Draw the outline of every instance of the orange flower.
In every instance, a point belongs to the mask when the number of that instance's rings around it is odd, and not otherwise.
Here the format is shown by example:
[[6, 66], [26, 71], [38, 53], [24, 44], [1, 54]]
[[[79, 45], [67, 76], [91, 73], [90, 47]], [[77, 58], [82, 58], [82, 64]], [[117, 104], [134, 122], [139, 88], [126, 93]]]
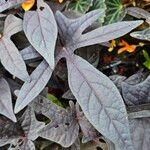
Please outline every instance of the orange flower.
[[122, 53], [122, 52], [126, 51], [130, 53], [131, 53], [135, 51], [137, 47], [137, 45], [130, 45], [125, 41], [123, 40], [119, 43], [120, 44], [118, 45], [123, 47], [118, 50], [118, 54]]
[[22, 4], [22, 8], [26, 11], [30, 10], [33, 6], [35, 2], [35, 0], [25, 0], [24, 4], [23, 2]]

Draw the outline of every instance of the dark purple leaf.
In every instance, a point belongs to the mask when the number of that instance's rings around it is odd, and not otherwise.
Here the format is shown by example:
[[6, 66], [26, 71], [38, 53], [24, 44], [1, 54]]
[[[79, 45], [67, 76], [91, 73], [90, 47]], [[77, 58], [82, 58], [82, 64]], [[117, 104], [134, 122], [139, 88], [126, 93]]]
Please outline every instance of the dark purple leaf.
[[149, 92], [150, 86], [150, 76], [148, 76], [145, 80], [139, 83], [133, 85], [129, 83], [123, 82], [122, 85], [122, 91], [123, 97], [125, 101], [127, 104], [128, 105], [137, 105], [141, 104], [150, 103], [150, 90]]
[[137, 7], [128, 7], [127, 9], [126, 7], [127, 14], [128, 14], [139, 19], [146, 19], [146, 20], [150, 25], [150, 13], [147, 11], [141, 8]]
[[17, 138], [16, 143], [13, 143], [13, 145], [17, 150], [17, 148], [23, 150], [35, 150], [35, 147], [33, 141], [39, 137], [39, 131], [43, 128], [45, 127], [45, 123], [37, 121], [36, 117], [35, 116], [34, 112], [31, 107], [30, 109], [29, 106], [24, 113], [18, 121], [19, 122], [21, 127], [22, 127], [23, 133], [22, 135]]
[[0, 80], [0, 114], [2, 114], [10, 119], [15, 122], [17, 121], [13, 111], [12, 103], [11, 92], [9, 86], [7, 82], [4, 78], [1, 77]]
[[150, 144], [149, 139], [150, 141], [150, 119], [148, 118], [144, 118], [142, 119], [130, 119], [130, 128], [131, 136], [133, 141], [134, 149], [137, 150], [149, 150]]
[[71, 90], [69, 90], [63, 94], [62, 98], [73, 100], [75, 99], [74, 95], [72, 94]]
[[12, 143], [13, 145], [13, 143], [15, 144], [18, 140], [18, 139], [23, 133], [22, 129], [21, 128], [19, 123], [15, 123], [10, 120], [6, 118], [1, 116], [0, 119], [0, 134], [1, 132], [0, 137], [0, 146], [4, 146], [4, 145]]
[[82, 143], [86, 143], [95, 139], [99, 137], [100, 135], [92, 125], [87, 119], [81, 110], [80, 111], [79, 105], [80, 104], [76, 103], [76, 111], [78, 119], [78, 122], [80, 126], [82, 133], [83, 137], [82, 139]]
[[121, 86], [122, 82], [127, 78], [125, 76], [117, 75], [111, 75], [113, 76], [109, 76], [109, 77], [117, 87], [120, 91], [121, 90]]
[[149, 93], [150, 85], [150, 76], [148, 76], [145, 80], [147, 73], [144, 73], [141, 71], [137, 73], [130, 77], [122, 83], [122, 91], [123, 97], [128, 107], [127, 107], [129, 115], [128, 113], [130, 120], [129, 118], [130, 131], [134, 147], [134, 149], [139, 150], [149, 150], [150, 144], [149, 142], [150, 138], [150, 122], [149, 115], [150, 117], [149, 105], [146, 105], [146, 103], [150, 104], [150, 91]]

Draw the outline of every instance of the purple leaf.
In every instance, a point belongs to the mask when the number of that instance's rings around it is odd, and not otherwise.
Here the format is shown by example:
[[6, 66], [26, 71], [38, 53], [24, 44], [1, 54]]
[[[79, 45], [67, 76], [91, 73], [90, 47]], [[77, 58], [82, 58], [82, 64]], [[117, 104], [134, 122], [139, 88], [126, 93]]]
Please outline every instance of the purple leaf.
[[[42, 114], [47, 117], [51, 120], [51, 122], [47, 124], [45, 128], [44, 128], [39, 132], [41, 137], [42, 137], [60, 144], [64, 147], [68, 147], [72, 145], [76, 140], [78, 138], [79, 130], [79, 125], [81, 128], [81, 130], [85, 140], [88, 141], [92, 140], [98, 137], [96, 134], [98, 133], [88, 121], [83, 114], [83, 112], [79, 111], [79, 107], [77, 103], [75, 106], [71, 100], [70, 103], [70, 107], [66, 109], [63, 108], [56, 105], [47, 99], [42, 96], [38, 96], [32, 103], [31, 106], [38, 114]], [[82, 123], [86, 124], [84, 128]]]
[[[130, 77], [122, 83], [122, 89], [123, 97], [125, 101], [128, 106], [129, 116], [132, 119], [129, 119], [130, 130], [132, 141], [133, 141], [134, 149], [139, 150], [149, 150], [150, 145], [149, 141], [150, 137], [150, 125], [149, 112], [150, 111], [145, 109], [147, 106], [143, 104], [148, 103], [149, 105], [150, 101], [150, 91], [149, 93], [150, 85], [150, 76], [148, 76], [145, 80], [146, 74], [141, 71], [137, 73]], [[147, 115], [147, 119], [146, 117]]]
[[2, 65], [5, 67], [6, 71], [7, 70], [12, 74], [20, 79], [24, 81], [28, 78], [29, 78], [28, 72], [27, 71], [26, 66], [17, 48], [14, 44], [10, 39], [10, 36], [22, 30], [22, 20], [19, 19], [12, 15], [8, 15], [8, 16], [5, 21], [5, 23], [4, 34], [0, 40], [0, 50], [1, 48], [0, 55]]
[[142, 21], [121, 21], [123, 22], [119, 22], [104, 26], [96, 29], [92, 31], [82, 35], [80, 39], [80, 40], [77, 45], [79, 45], [76, 47], [80, 48], [79, 47], [89, 46], [87, 45], [92, 45], [105, 42], [118, 38], [126, 34], [144, 22]]
[[28, 140], [24, 142], [23, 143], [20, 147], [20, 149], [25, 150], [36, 150], [35, 147], [34, 143], [30, 140]]
[[12, 74], [20, 79], [24, 81], [26, 81], [29, 77], [28, 73], [26, 69], [26, 66], [18, 50], [14, 44], [9, 38], [4, 36], [0, 41], [0, 56], [2, 65], [4, 66], [6, 70], [7, 70]]
[[139, 83], [145, 80], [149, 74], [149, 73], [144, 71], [144, 69], [142, 69], [140, 70], [125, 80], [125, 82], [131, 85], [134, 85]]
[[17, 121], [13, 111], [12, 103], [11, 92], [9, 86], [7, 82], [4, 78], [1, 77], [0, 80], [0, 114], [2, 114], [10, 119], [15, 122]]
[[33, 109], [28, 107], [23, 115], [20, 120], [22, 128], [24, 132], [25, 138], [27, 138], [23, 140], [26, 141], [26, 139], [33, 141], [39, 137], [39, 131], [43, 128], [45, 127], [45, 123], [43, 122], [41, 122], [37, 121], [36, 116], [35, 118], [35, 114], [33, 110]]
[[74, 55], [70, 55], [66, 52], [67, 61], [69, 85], [72, 92], [76, 98], [78, 103], [79, 103], [85, 115], [92, 125], [101, 133], [107, 138], [111, 140], [111, 141], [115, 143], [116, 148], [121, 149], [133, 149], [131, 140], [130, 136], [129, 125], [128, 123], [126, 109], [120, 94], [115, 86], [110, 79], [96, 69], [80, 57]]
[[75, 98], [71, 91], [72, 90], [69, 90], [65, 92], [62, 96], [62, 98], [67, 99], [74, 100]]
[[37, 97], [39, 93], [43, 90], [50, 78], [52, 73], [52, 69], [51, 69], [48, 64], [45, 60], [40, 63], [40, 64], [33, 72], [30, 76], [31, 80], [26, 81], [22, 87], [20, 91], [16, 102], [15, 109], [15, 113], [17, 113], [29, 104], [32, 100]]
[[22, 29], [23, 21], [20, 19], [11, 14], [9, 15], [8, 15], [5, 21], [4, 31], [3, 35], [4, 33], [4, 36], [8, 36], [9, 37], [14, 34], [18, 32], [22, 31]]
[[52, 69], [54, 69], [55, 63], [54, 59], [54, 55], [55, 45], [57, 37], [57, 26], [53, 13], [47, 4], [42, 1], [44, 0], [38, 0], [37, 3], [37, 10], [35, 11], [30, 11], [26, 12], [24, 16], [24, 20], [23, 25], [24, 31], [29, 41], [32, 45], [45, 59], [48, 63]]
[[31, 105], [36, 112], [41, 113], [50, 119], [52, 121], [48, 124], [47, 124], [45, 128], [44, 128], [39, 132], [41, 137], [42, 137], [60, 144], [64, 147], [68, 147], [72, 145], [76, 140], [78, 136], [79, 130], [79, 126], [77, 120], [75, 119], [76, 115], [76, 111], [74, 105], [73, 108], [66, 110], [65, 109], [58, 106], [57, 106], [47, 99], [41, 96], [38, 96], [36, 101]]
[[70, 19], [64, 16], [61, 12], [57, 11], [56, 15], [56, 19], [58, 24], [59, 29], [59, 33], [62, 41], [64, 44], [65, 46], [65, 43], [67, 47], [72, 47], [73, 49], [74, 50], [78, 48], [76, 45], [80, 39], [81, 37], [82, 32], [88, 27], [95, 21], [97, 20], [99, 16], [103, 14], [103, 11], [98, 10], [94, 10], [76, 19]]
[[150, 25], [150, 13], [147, 11], [141, 8], [135, 7], [128, 7], [127, 9], [126, 7], [127, 14], [128, 14], [139, 19], [146, 19], [146, 20]]
[[78, 118], [78, 122], [80, 126], [82, 133], [83, 137], [82, 139], [82, 143], [86, 143], [95, 139], [99, 137], [100, 136], [96, 130], [92, 125], [87, 119], [83, 113], [84, 112], [80, 111], [79, 105], [77, 102], [76, 107], [76, 111]]
[[11, 143], [11, 144], [15, 144], [18, 140], [18, 139], [23, 133], [22, 129], [21, 128], [19, 123], [17, 122], [15, 123], [13, 122], [9, 119], [3, 116], [1, 116], [0, 119], [0, 147]]
[[150, 119], [148, 118], [144, 118], [142, 119], [134, 119], [130, 120], [130, 126], [131, 130], [130, 128], [131, 136], [133, 141], [134, 149], [137, 150], [149, 150], [150, 146], [150, 141], [149, 143], [150, 137]]
[[[17, 123], [16, 124], [10, 124], [13, 128], [12, 127], [13, 135], [7, 136], [8, 135], [3, 136], [0, 140], [0, 145], [2, 146], [8, 144], [13, 144], [11, 145], [10, 145], [10, 149], [12, 148], [24, 150], [31, 150], [29, 149], [35, 150], [35, 147], [33, 141], [39, 137], [39, 133], [38, 133], [41, 129], [45, 127], [45, 123], [37, 121], [37, 120], [34, 113], [33, 109], [28, 107], [22, 116], [19, 118]], [[19, 126], [22, 130], [20, 135], [18, 135], [19, 129], [18, 127], [16, 134], [14, 131], [17, 128], [15, 128], [18, 124]], [[4, 130], [7, 130], [5, 131], [9, 132], [10, 128], [6, 127], [9, 125], [8, 121]], [[4, 134], [3, 132], [2, 136]]]
[[133, 32], [129, 35], [137, 39], [150, 41], [150, 27], [148, 28], [147, 28], [141, 31], [140, 31]]
[[0, 12], [4, 11], [5, 10], [15, 6], [24, 2], [24, 0], [1, 0], [0, 3]]
[[122, 85], [122, 91], [123, 97], [125, 101], [127, 104], [128, 105], [137, 105], [141, 104], [150, 103], [150, 90], [149, 92], [150, 86], [150, 76], [148, 76], [145, 80], [139, 83], [133, 85], [129, 83], [123, 82]]
[[125, 76], [117, 75], [111, 75], [113, 76], [109, 76], [109, 77], [113, 82], [119, 90], [121, 90], [121, 86], [122, 82], [127, 78]]
[[62, 13], [58, 12], [56, 14], [56, 19], [58, 24], [59, 30], [59, 32], [62, 42], [67, 48], [72, 50], [73, 51], [78, 48], [91, 45], [102, 43], [117, 38], [126, 34], [144, 22], [142, 21], [128, 21], [120, 22], [116, 23], [101, 27], [98, 28], [86, 33], [83, 33], [83, 31], [93, 23], [103, 12], [102, 12], [98, 10], [94, 10], [96, 11], [92, 11], [79, 18], [75, 19], [70, 19], [65, 17]]
[[41, 57], [41, 55], [31, 46], [28, 47], [20, 51], [20, 55], [21, 54], [23, 59], [25, 60], [29, 60]]

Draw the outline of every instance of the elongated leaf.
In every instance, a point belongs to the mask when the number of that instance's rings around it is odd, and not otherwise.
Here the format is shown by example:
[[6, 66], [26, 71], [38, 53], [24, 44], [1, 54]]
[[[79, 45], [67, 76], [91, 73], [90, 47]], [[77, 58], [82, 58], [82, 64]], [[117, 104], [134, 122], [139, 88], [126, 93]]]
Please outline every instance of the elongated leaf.
[[34, 59], [42, 56], [31, 46], [28, 47], [20, 51], [20, 53], [23, 59], [25, 60], [29, 60]]
[[83, 47], [89, 45], [91, 45], [104, 42], [114, 39], [115, 39], [122, 36], [126, 34], [144, 22], [142, 21], [123, 21], [121, 22], [115, 23], [98, 28], [92, 31], [82, 35], [79, 42], [77, 47]]
[[105, 0], [106, 6], [107, 7], [106, 11], [106, 15], [104, 24], [110, 24], [112, 23], [121, 21], [125, 16], [125, 10], [121, 2], [121, 0]]
[[24, 20], [23, 25], [24, 31], [28, 39], [32, 45], [45, 59], [53, 70], [54, 68], [55, 63], [54, 60], [54, 54], [55, 46], [57, 35], [57, 27], [55, 19], [53, 13], [47, 4], [42, 1], [44, 0], [38, 0], [37, 3], [37, 10], [35, 11], [30, 11], [26, 12], [24, 16]]
[[0, 78], [0, 114], [2, 114], [10, 119], [15, 122], [17, 121], [13, 111], [12, 104], [11, 94], [9, 86], [7, 82], [4, 78]]
[[0, 3], [0, 12], [1, 12], [7, 9], [15, 6], [22, 3], [24, 0], [1, 0]]
[[126, 7], [127, 14], [128, 14], [137, 18], [142, 19], [146, 19], [146, 20], [150, 25], [150, 14], [147, 10], [146, 12], [145, 10], [138, 7], [128, 7], [127, 9]]
[[120, 22], [105, 26], [101, 27], [87, 33], [83, 34], [82, 33], [85, 29], [93, 23], [99, 16], [103, 14], [103, 11], [95, 10], [96, 11], [92, 11], [81, 17], [76, 19], [69, 19], [59, 12], [56, 13], [56, 18], [58, 23], [60, 36], [64, 45], [66, 45], [67, 48], [73, 51], [74, 50], [81, 47], [92, 45], [104, 42], [117, 38], [126, 34], [144, 22], [142, 21], [128, 21]]
[[131, 36], [137, 39], [150, 41], [150, 28], [148, 28], [142, 31], [139, 31], [133, 32], [130, 34]]
[[38, 96], [39, 93], [43, 90], [50, 78], [52, 73], [52, 69], [51, 69], [46, 61], [43, 61], [33, 72], [31, 75], [31, 79], [29, 82], [29, 80], [25, 82], [21, 89], [19, 93], [18, 98], [16, 102], [15, 109], [15, 113], [17, 113], [30, 103], [36, 96]]
[[117, 89], [113, 83], [105, 75], [98, 71], [96, 69], [81, 58], [77, 56], [71, 56], [70, 54], [70, 58], [66, 53], [67, 57], [68, 75], [69, 85], [73, 93], [81, 107], [85, 115], [95, 128], [106, 137], [116, 144], [115, 145], [116, 149], [133, 149], [131, 140], [130, 136], [128, 120], [127, 119], [127, 115], [124, 103]]
[[12, 41], [7, 37], [3, 37], [0, 41], [0, 56], [2, 65], [4, 66], [6, 70], [7, 70], [12, 74], [22, 80], [25, 81], [29, 78], [29, 76], [27, 72], [25, 64], [18, 50]]
[[71, 2], [68, 6], [68, 9], [74, 10], [81, 13], [86, 13], [89, 9], [91, 5], [92, 7], [92, 4], [93, 0], [77, 0], [79, 1], [75, 1]]

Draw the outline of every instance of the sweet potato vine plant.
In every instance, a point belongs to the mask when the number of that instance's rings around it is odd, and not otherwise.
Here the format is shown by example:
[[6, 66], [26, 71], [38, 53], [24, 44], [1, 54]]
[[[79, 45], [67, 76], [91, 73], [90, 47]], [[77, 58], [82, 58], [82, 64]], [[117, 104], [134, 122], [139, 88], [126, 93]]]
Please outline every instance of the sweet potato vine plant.
[[[106, 7], [111, 8], [106, 1], [92, 1], [88, 3], [88, 7], [84, 5], [85, 3], [81, 1], [66, 1], [60, 5], [57, 1], [49, 2], [41, 0], [33, 1], [29, 8], [23, 0], [16, 0], [4, 1], [0, 5], [1, 28], [0, 49], [1, 70], [0, 85], [0, 145], [1, 149], [15, 150], [17, 149], [21, 150], [50, 149], [58, 148], [76, 150], [91, 148], [93, 150], [99, 147], [112, 150], [148, 150], [150, 146], [149, 140], [150, 138], [150, 124], [148, 106], [145, 104], [150, 102], [150, 77], [148, 73], [141, 71], [128, 78], [121, 76], [114, 75], [109, 77], [100, 71], [97, 64], [100, 62], [99, 58], [94, 61], [94, 53], [98, 56], [100, 49], [115, 48], [116, 44], [110, 45], [109, 41], [116, 39], [128, 34], [129, 32], [143, 24], [143, 17], [148, 23], [148, 12], [140, 8], [134, 7], [122, 8], [124, 7], [118, 7], [121, 12], [116, 16], [108, 14]], [[131, 33], [131, 36], [135, 38], [150, 41], [149, 32], [149, 28], [143, 31], [136, 31]], [[119, 52], [119, 54], [125, 51], [130, 52], [134, 52], [138, 46], [130, 45], [122, 39], [121, 46], [125, 46]], [[135, 17], [132, 21], [120, 21], [128, 14]], [[98, 8], [94, 7], [96, 2], [101, 2], [100, 6], [105, 6]], [[114, 0], [116, 7], [120, 1]], [[90, 143], [87, 147], [81, 143]], [[148, 54], [144, 53], [146, 57], [148, 60]], [[83, 6], [78, 8], [79, 4]], [[118, 16], [122, 13], [125, 15]], [[62, 89], [58, 91], [55, 89]]]

